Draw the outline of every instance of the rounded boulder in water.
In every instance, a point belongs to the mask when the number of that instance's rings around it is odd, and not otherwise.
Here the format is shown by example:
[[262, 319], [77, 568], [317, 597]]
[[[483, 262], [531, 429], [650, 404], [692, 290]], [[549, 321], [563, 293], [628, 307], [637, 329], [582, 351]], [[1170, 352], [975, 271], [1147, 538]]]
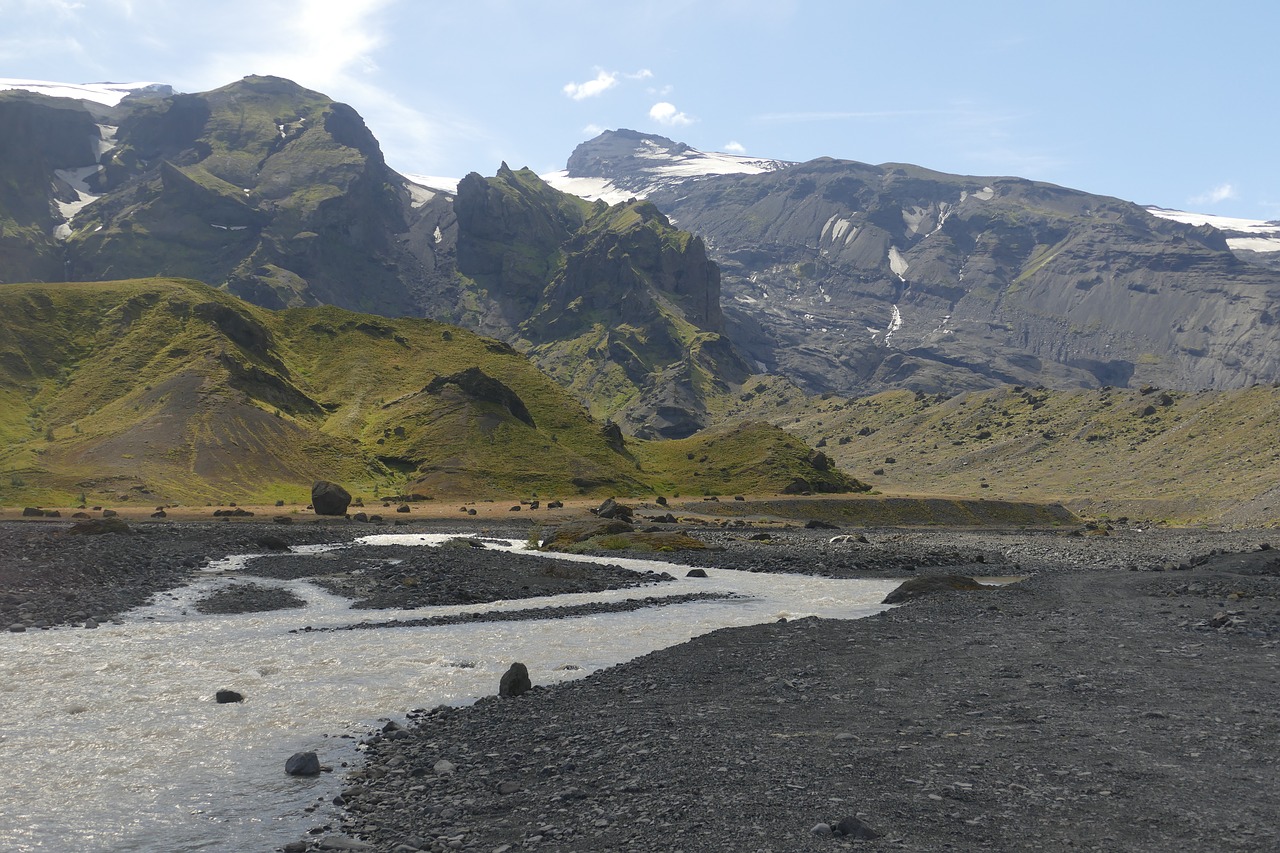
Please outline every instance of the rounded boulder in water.
[[285, 772], [292, 776], [315, 776], [320, 774], [321, 766], [316, 752], [296, 752], [286, 761]]

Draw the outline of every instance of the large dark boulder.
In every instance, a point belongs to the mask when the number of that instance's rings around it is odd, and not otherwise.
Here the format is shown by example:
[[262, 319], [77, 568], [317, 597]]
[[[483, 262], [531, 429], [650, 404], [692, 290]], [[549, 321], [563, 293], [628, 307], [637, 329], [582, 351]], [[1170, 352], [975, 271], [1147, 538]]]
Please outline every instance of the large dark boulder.
[[345, 515], [352, 499], [351, 495], [340, 485], [327, 481], [317, 481], [312, 488], [312, 505], [315, 513], [319, 515], [329, 515], [338, 516]]
[[532, 685], [526, 665], [519, 662], [514, 662], [500, 679], [499, 696], [509, 698], [517, 697], [530, 690]]

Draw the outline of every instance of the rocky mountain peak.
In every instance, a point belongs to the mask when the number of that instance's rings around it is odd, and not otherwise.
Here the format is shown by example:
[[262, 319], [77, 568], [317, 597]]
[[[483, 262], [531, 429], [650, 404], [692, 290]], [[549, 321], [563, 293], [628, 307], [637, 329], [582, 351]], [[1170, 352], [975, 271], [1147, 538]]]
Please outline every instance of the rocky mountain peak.
[[606, 130], [594, 138], [578, 145], [567, 161], [567, 173], [573, 177], [618, 177], [628, 173], [632, 162], [638, 157], [661, 158], [676, 158], [692, 150], [690, 146], [659, 135], [647, 134], [625, 128], [616, 130]]
[[577, 147], [568, 160], [566, 170], [542, 176], [556, 188], [588, 198], [617, 203], [633, 197], [645, 197], [657, 191], [715, 175], [763, 173], [785, 168], [790, 164], [784, 161], [755, 158], [732, 154], [700, 151], [686, 144], [655, 134], [647, 134], [627, 129], [606, 131]]

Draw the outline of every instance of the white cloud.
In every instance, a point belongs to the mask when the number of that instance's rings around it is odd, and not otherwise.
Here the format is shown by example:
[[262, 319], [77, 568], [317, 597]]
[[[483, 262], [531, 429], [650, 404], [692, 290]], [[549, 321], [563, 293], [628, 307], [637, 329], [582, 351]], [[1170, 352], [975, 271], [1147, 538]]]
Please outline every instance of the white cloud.
[[1206, 192], [1193, 197], [1189, 201], [1193, 204], [1215, 204], [1238, 198], [1238, 195], [1233, 185], [1229, 183], [1224, 183], [1210, 189]]
[[387, 42], [387, 33], [379, 14], [395, 0], [298, 0], [292, 4], [277, 1], [263, 4], [260, 13], [253, 15], [255, 28], [245, 27], [253, 35], [240, 41], [245, 47], [213, 54], [200, 75], [219, 86], [250, 73], [279, 75], [314, 89], [336, 89], [358, 77], [376, 70], [375, 52]]
[[677, 110], [675, 106], [668, 102], [660, 102], [653, 105], [649, 112], [650, 119], [664, 125], [671, 126], [684, 126], [692, 124], [694, 120], [684, 113]]
[[605, 71], [601, 68], [595, 78], [582, 83], [571, 82], [564, 85], [563, 91], [566, 95], [575, 100], [582, 100], [586, 98], [598, 96], [617, 85], [617, 73]]
[[725, 144], [724, 148], [724, 152], [741, 155], [746, 153], [746, 147], [736, 141], [731, 141]]
[[605, 128], [594, 123], [591, 123], [584, 127], [582, 132], [593, 138], [604, 132]]
[[634, 72], [626, 72], [608, 71], [597, 68], [597, 74], [595, 78], [581, 83], [569, 82], [562, 87], [563, 93], [574, 100], [581, 100], [592, 97], [596, 97], [617, 86], [620, 78], [630, 81], [637, 81], [649, 79], [654, 76], [650, 69], [644, 68]]

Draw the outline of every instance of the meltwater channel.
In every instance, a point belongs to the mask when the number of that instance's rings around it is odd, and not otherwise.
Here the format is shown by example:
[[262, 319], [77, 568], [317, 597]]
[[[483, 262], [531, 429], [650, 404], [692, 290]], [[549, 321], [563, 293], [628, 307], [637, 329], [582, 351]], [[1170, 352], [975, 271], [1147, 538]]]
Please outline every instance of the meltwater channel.
[[[335, 818], [330, 801], [342, 785], [343, 767], [359, 761], [355, 738], [385, 719], [401, 719], [410, 709], [465, 704], [496, 692], [501, 673], [516, 659], [526, 664], [536, 685], [573, 679], [716, 629], [807, 616], [858, 618], [884, 610], [880, 602], [896, 581], [856, 581], [707, 569], [708, 579], [684, 579], [689, 568], [656, 561], [553, 554], [557, 560], [577, 559], [672, 573], [677, 581], [633, 589], [411, 610], [351, 610], [347, 600], [328, 594], [307, 581], [254, 581], [288, 587], [307, 601], [306, 608], [239, 615], [200, 615], [193, 602], [230, 582], [251, 554], [218, 562], [199, 580], [96, 630], [60, 629], [4, 635], [0, 666], [0, 766], [6, 777], [0, 793], [0, 847], [5, 851], [270, 851]], [[691, 592], [725, 592], [738, 597], [568, 618], [346, 631], [289, 632], [307, 626], [321, 628], [426, 616], [612, 601]], [[313, 749], [334, 772], [307, 779], [286, 776], [282, 767], [289, 754]], [[435, 546], [454, 536], [409, 534], [366, 537], [341, 547], [389, 544]], [[213, 693], [225, 687], [245, 694], [242, 704], [216, 704]], [[525, 550], [518, 540], [483, 539], [488, 549]], [[327, 546], [301, 546], [293, 551], [314, 554]]]

